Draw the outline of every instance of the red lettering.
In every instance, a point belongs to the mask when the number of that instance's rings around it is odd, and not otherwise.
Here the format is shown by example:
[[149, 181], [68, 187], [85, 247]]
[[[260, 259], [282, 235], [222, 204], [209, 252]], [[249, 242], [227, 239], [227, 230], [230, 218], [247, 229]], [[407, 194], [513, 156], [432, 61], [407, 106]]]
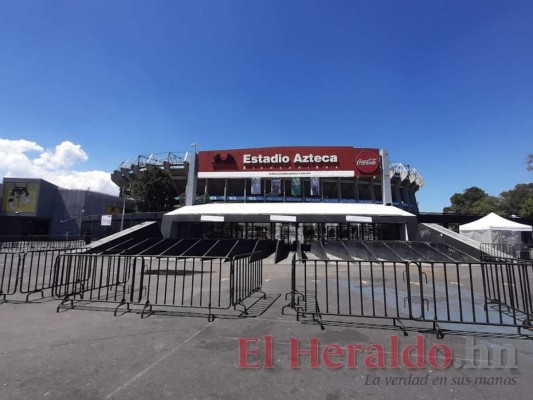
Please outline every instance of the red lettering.
[[347, 346], [348, 352], [347, 368], [357, 368], [357, 359], [356, 353], [357, 351], [362, 352], [363, 350], [363, 346], [364, 345], [361, 344], [357, 345], [349, 345]]
[[[452, 364], [453, 360], [453, 356], [452, 351], [449, 346], [442, 344], [437, 344], [432, 346], [429, 350], [428, 355], [428, 361], [431, 366], [436, 369], [444, 369], [448, 367]], [[443, 360], [441, 364], [438, 363], [437, 355], [439, 348], [443, 356]]]
[[330, 357], [335, 356], [344, 356], [344, 350], [339, 345], [335, 344], [330, 344], [325, 347], [322, 354], [323, 361], [327, 368], [334, 369], [340, 368], [345, 364], [342, 362], [336, 362], [332, 361]]
[[394, 368], [395, 369], [399, 368], [399, 340], [398, 336], [391, 336], [389, 337], [390, 343], [390, 368]]
[[319, 339], [315, 338], [310, 339], [310, 350], [299, 350], [299, 338], [290, 338], [290, 368], [300, 368], [299, 355], [310, 355], [309, 368], [320, 368], [319, 361], [319, 345]]
[[375, 369], [379, 368], [383, 369], [386, 368], [385, 361], [385, 352], [383, 347], [379, 345], [375, 344], [371, 344], [367, 346], [366, 351], [368, 353], [374, 350], [377, 353], [368, 355], [365, 359], [364, 363], [366, 368], [371, 369]]
[[[425, 340], [423, 336], [420, 335], [416, 337], [416, 344], [414, 345], [406, 346], [402, 353], [402, 360], [405, 367], [409, 369], [422, 368], [426, 367], [424, 360], [424, 348]], [[412, 357], [414, 351], [415, 360], [417, 360], [413, 362]]]
[[268, 369], [272, 369], [273, 367], [273, 350], [272, 352], [273, 343], [272, 336], [265, 336], [265, 360], [264, 367]]
[[248, 356], [249, 354], [253, 355], [257, 357], [259, 355], [259, 351], [257, 348], [252, 350], [248, 350], [248, 343], [251, 342], [257, 344], [259, 343], [259, 338], [239, 338], [239, 368], [252, 369], [260, 369], [260, 364], [259, 362], [252, 364], [248, 363]]

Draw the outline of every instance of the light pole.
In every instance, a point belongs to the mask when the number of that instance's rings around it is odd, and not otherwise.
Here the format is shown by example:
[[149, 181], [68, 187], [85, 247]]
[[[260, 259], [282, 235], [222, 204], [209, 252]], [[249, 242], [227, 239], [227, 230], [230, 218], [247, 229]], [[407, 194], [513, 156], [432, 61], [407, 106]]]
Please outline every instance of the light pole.
[[122, 209], [121, 223], [120, 230], [121, 231], [123, 230], [125, 213], [126, 199], [126, 195], [130, 194], [129, 193], [129, 190], [126, 189], [126, 186], [123, 186], [122, 191], [123, 202]]

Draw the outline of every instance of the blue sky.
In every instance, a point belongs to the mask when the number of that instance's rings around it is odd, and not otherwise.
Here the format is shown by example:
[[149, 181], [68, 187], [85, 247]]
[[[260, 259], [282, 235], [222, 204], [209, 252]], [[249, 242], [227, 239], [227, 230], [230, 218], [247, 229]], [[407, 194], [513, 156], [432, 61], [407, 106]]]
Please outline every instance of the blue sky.
[[[42, 169], [44, 159], [60, 159], [64, 153], [68, 161], [42, 176], [63, 175], [62, 183], [105, 177], [124, 160], [152, 152], [185, 152], [195, 140], [200, 150], [279, 145], [340, 145], [386, 148], [392, 160], [412, 165], [425, 178], [425, 186], [417, 193], [421, 211], [441, 211], [452, 195], [476, 184], [493, 196], [533, 179], [525, 167], [526, 156], [533, 151], [533, 1], [378, 1], [177, 0], [173, 1], [3, 0], [0, 4], [0, 141], [0, 175], [19, 175], [28, 162], [27, 171]], [[104, 190], [106, 185], [88, 182], [86, 186]]]

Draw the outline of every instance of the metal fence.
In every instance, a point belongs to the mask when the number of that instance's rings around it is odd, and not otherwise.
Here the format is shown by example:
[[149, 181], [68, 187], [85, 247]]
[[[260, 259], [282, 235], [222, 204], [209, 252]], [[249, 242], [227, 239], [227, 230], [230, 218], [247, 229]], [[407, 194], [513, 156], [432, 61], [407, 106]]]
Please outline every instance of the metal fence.
[[125, 297], [128, 291], [127, 283], [139, 260], [135, 257], [107, 256], [102, 256], [82, 254], [66, 254], [57, 258], [54, 269], [53, 296], [72, 302], [78, 298], [93, 301], [118, 302], [125, 302]]
[[505, 260], [509, 259], [516, 260], [533, 260], [533, 245], [529, 244], [490, 244], [486, 243], [480, 245], [480, 259], [489, 261], [498, 260]]
[[59, 255], [67, 253], [78, 253], [84, 251], [81, 249], [65, 248], [67, 249], [41, 250], [18, 252], [0, 252], [0, 295], [6, 301], [7, 296], [24, 295], [27, 303], [31, 294], [40, 293], [43, 298], [46, 290], [51, 290], [54, 283], [54, 263]]
[[418, 262], [381, 262], [317, 260], [302, 260], [298, 262], [294, 258], [292, 266], [291, 291], [287, 297], [291, 299], [288, 306], [296, 311], [297, 317], [310, 315], [323, 326], [322, 316], [375, 318], [389, 321], [406, 331], [405, 323], [432, 323], [432, 328], [441, 337], [444, 331], [441, 325], [446, 324], [448, 329], [456, 329], [462, 325], [493, 325], [518, 328], [519, 333], [523, 328], [532, 329], [532, 306], [533, 264], [517, 263], [491, 264], [477, 264]]
[[204, 257], [151, 257], [115, 255], [71, 254], [58, 257], [55, 269], [54, 295], [62, 300], [58, 310], [69, 302], [72, 308], [75, 301], [84, 300], [93, 303], [116, 303], [115, 315], [120, 307], [126, 306], [129, 311], [131, 305], [142, 306], [141, 316], [154, 312], [154, 308], [176, 307], [189, 310], [203, 309], [208, 311], [209, 321], [215, 317], [211, 311], [235, 308], [240, 305], [247, 311], [244, 301], [254, 293], [261, 292], [262, 280], [262, 258], [260, 253], [250, 253], [229, 259]]
[[62, 236], [54, 237], [43, 236], [43, 237], [38, 236], [30, 237], [7, 237], [0, 237], [0, 252], [23, 252], [37, 250], [45, 250], [75, 248], [80, 248], [87, 244], [84, 238], [80, 236], [73, 236], [66, 238]]
[[75, 254], [85, 251], [79, 248], [64, 248], [62, 249], [27, 251], [21, 254], [21, 260], [19, 270], [19, 275], [20, 281], [19, 292], [26, 295], [26, 303], [31, 295], [37, 293], [41, 293], [41, 297], [44, 297], [46, 291], [52, 289], [54, 284], [54, 265], [56, 260], [60, 255], [68, 253]]
[[0, 298], [1, 296], [5, 302], [6, 296], [15, 294], [18, 286], [19, 268], [21, 256], [17, 253], [9, 253], [0, 253]]
[[261, 291], [263, 278], [263, 257], [261, 252], [256, 252], [234, 257], [232, 260], [232, 269], [233, 275], [231, 281], [233, 285], [232, 292], [233, 293], [232, 304], [234, 308], [238, 305], [243, 306], [245, 314], [248, 312], [243, 302], [254, 293], [259, 292], [263, 293], [263, 297], [267, 296]]
[[487, 304], [498, 311], [500, 315], [505, 314], [512, 317], [513, 320], [524, 319], [531, 328], [533, 313], [533, 263], [484, 263], [483, 267], [486, 279], [485, 284]]
[[228, 309], [232, 304], [232, 293], [231, 289], [232, 279], [232, 264], [224, 262], [223, 258], [204, 258], [157, 257], [142, 259], [141, 280], [138, 286], [138, 298], [137, 303], [144, 304], [143, 313], [148, 309], [152, 312], [154, 306], [162, 307], [186, 307], [192, 309]]

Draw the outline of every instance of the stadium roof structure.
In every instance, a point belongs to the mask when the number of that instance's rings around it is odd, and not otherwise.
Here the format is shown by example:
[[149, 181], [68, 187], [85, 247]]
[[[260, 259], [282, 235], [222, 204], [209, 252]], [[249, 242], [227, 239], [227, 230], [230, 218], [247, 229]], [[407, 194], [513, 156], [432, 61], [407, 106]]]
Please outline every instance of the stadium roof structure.
[[409, 231], [409, 235], [414, 234], [416, 226], [416, 216], [406, 211], [396, 207], [379, 204], [351, 203], [265, 203], [213, 203], [182, 207], [163, 215], [162, 228], [163, 236], [170, 237], [188, 224], [217, 223], [260, 223], [293, 224], [297, 226], [304, 224], [390, 224], [398, 226], [398, 230], [392, 229], [398, 234]]
[[414, 215], [397, 207], [378, 204], [326, 203], [213, 203], [207, 204], [183, 207], [165, 214], [169, 216], [190, 215], [296, 215], [324, 215], [361, 216], [414, 217]]

